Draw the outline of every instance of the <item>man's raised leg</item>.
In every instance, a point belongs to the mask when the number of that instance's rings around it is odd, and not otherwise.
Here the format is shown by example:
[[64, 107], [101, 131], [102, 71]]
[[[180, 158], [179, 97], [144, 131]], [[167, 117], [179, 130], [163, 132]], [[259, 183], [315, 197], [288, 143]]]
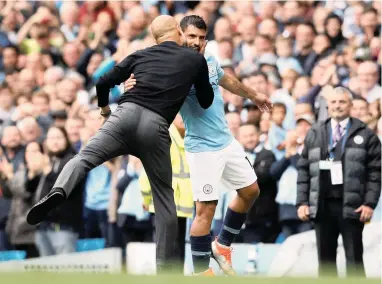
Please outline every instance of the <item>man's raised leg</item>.
[[32, 225], [36, 225], [45, 219], [48, 213], [66, 200], [73, 190], [85, 177], [88, 172], [106, 161], [118, 156], [128, 153], [128, 148], [123, 137], [119, 134], [120, 132], [115, 122], [119, 120], [118, 114], [114, 114], [106, 122], [96, 134], [89, 142], [81, 152], [71, 159], [64, 167], [56, 181], [51, 192], [50, 192], [36, 204], [32, 208], [28, 213], [27, 218], [27, 222]]

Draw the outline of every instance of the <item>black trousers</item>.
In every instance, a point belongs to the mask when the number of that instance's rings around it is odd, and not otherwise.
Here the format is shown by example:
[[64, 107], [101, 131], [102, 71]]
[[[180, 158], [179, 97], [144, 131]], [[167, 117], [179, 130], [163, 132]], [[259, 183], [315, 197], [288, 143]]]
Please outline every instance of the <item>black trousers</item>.
[[158, 271], [170, 270], [174, 260], [176, 245], [176, 233], [178, 229], [176, 210], [172, 186], [172, 170], [170, 154], [171, 141], [168, 130], [169, 126], [165, 119], [152, 111], [133, 103], [123, 103], [117, 107], [110, 117], [96, 134], [89, 142], [84, 149], [65, 165], [53, 188], [62, 188], [68, 197], [79, 182], [83, 180], [88, 172], [99, 165], [117, 156], [130, 154], [139, 158], [142, 162], [149, 179], [152, 190], [154, 204], [156, 212], [156, 240], [157, 246], [156, 251]]
[[[185, 239], [187, 230], [187, 218], [181, 217], [177, 217], [178, 223], [178, 230], [176, 238], [176, 241], [177, 245], [175, 251], [175, 258], [177, 261], [177, 263], [173, 270], [175, 272], [183, 275], [184, 271], [185, 257], [185, 247], [186, 243]], [[154, 226], [154, 231], [155, 233], [156, 229]], [[154, 217], [155, 219], [155, 213], [154, 215], [153, 213]]]
[[137, 221], [135, 217], [130, 215], [122, 214], [118, 214], [118, 225], [121, 230], [123, 239], [123, 247], [126, 247], [127, 244], [131, 242], [153, 242], [153, 228], [152, 219], [147, 220], [143, 221]]
[[347, 276], [365, 277], [365, 274], [363, 262], [363, 247], [362, 234], [364, 226], [359, 220], [343, 218], [343, 205], [342, 200], [326, 199], [322, 205], [323, 207], [314, 223], [316, 235], [319, 264], [319, 272], [320, 276], [325, 275], [335, 275], [336, 273], [337, 242], [339, 234], [342, 236], [346, 259]]
[[14, 248], [15, 250], [26, 251], [26, 257], [27, 259], [32, 258], [36, 258], [40, 256], [39, 252], [37, 248], [34, 244], [24, 244], [22, 245], [14, 245]]

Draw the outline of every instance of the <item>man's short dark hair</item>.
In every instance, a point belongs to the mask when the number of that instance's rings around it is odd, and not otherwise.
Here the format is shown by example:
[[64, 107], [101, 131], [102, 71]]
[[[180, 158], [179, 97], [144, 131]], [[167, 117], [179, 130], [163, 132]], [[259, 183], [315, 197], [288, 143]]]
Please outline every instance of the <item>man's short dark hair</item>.
[[245, 123], [240, 126], [241, 127], [246, 126], [250, 126], [254, 128], [256, 132], [256, 133], [260, 133], [261, 132], [259, 127], [256, 125], [252, 123]]
[[16, 45], [10, 44], [6, 46], [5, 45], [4, 49], [12, 49], [18, 54], [20, 54], [20, 50], [19, 49]]
[[312, 30], [315, 35], [317, 34], [316, 28], [315, 28], [314, 24], [310, 21], [306, 21], [298, 25], [300, 26], [304, 26], [308, 27]]
[[261, 71], [256, 71], [252, 73], [251, 73], [249, 77], [253, 77], [262, 76], [268, 83], [268, 78], [267, 74]]
[[200, 16], [196, 15], [188, 15], [190, 16], [186, 16], [181, 20], [180, 25], [180, 26], [183, 32], [184, 31], [191, 25], [194, 26], [199, 29], [201, 29], [207, 31], [207, 26], [204, 20]]

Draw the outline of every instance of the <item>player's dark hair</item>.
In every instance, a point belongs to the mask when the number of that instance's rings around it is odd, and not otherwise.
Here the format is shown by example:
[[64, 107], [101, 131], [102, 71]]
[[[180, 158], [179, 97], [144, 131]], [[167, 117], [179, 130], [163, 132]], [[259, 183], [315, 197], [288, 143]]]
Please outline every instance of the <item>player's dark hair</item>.
[[186, 16], [181, 20], [180, 25], [180, 26], [183, 32], [184, 31], [189, 27], [187, 26], [194, 26], [199, 29], [201, 29], [207, 31], [207, 26], [205, 22], [200, 16], [196, 15], [188, 15], [190, 16]]

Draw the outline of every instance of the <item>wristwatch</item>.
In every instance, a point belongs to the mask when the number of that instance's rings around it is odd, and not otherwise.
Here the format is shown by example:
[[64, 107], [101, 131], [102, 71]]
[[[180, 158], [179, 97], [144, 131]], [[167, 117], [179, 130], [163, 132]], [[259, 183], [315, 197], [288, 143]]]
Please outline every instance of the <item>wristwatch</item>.
[[105, 117], [105, 118], [110, 116], [111, 115], [111, 111], [107, 113], [105, 113], [101, 112], [101, 114], [100, 112], [101, 116]]

